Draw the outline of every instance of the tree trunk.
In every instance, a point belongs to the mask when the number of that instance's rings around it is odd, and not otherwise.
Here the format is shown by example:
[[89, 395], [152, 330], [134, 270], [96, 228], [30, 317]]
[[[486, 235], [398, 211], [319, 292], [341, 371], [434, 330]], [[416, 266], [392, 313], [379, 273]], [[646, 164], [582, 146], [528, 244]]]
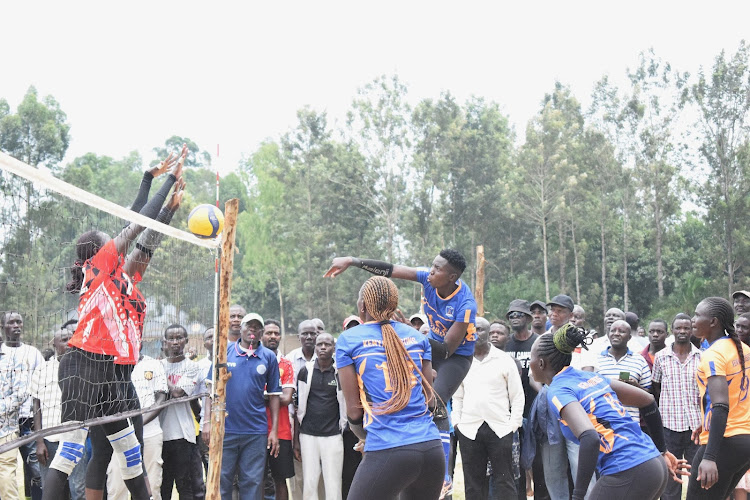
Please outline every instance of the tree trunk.
[[656, 248], [657, 270], [657, 280], [658, 296], [660, 299], [664, 297], [664, 287], [663, 266], [662, 255], [663, 235], [663, 231], [661, 223], [661, 212], [658, 203], [656, 203], [654, 209], [655, 214], [656, 236]]
[[280, 325], [282, 340], [282, 345], [285, 353], [286, 351], [287, 353], [285, 339], [286, 341], [285, 328], [285, 320], [284, 305], [281, 279], [277, 275], [276, 282], [277, 280], [278, 296], [280, 312]]
[[546, 302], [549, 302], [550, 298], [549, 282], [548, 265], [548, 259], [547, 236], [547, 223], [546, 216], [542, 216], [542, 225], [543, 247], [543, 258], [545, 289], [546, 298]]
[[559, 279], [560, 293], [567, 293], [566, 272], [566, 251], [564, 229], [564, 221], [561, 217], [557, 224], [558, 228], [559, 250], [558, 254], [559, 260]]
[[580, 289], [579, 262], [577, 248], [577, 244], [575, 230], [575, 224], [573, 219], [571, 217], [571, 227], [572, 241], [574, 257], [575, 276], [576, 296], [576, 303], [579, 304], [581, 303]]
[[480, 245], [476, 247], [476, 285], [473, 289], [477, 307], [477, 315], [482, 316], [484, 315], [484, 290], [485, 278], [484, 274], [485, 268], [484, 245]]
[[602, 214], [600, 221], [600, 230], [601, 252], [601, 273], [602, 295], [602, 310], [604, 313], [608, 309], [607, 304], [607, 292], [606, 253], [605, 230], [604, 218]]
[[623, 306], [626, 313], [629, 309], [629, 303], [628, 298], [629, 294], [628, 287], [628, 257], [627, 246], [628, 242], [627, 235], [627, 209], [624, 203], [623, 208], [622, 240], [623, 264]]

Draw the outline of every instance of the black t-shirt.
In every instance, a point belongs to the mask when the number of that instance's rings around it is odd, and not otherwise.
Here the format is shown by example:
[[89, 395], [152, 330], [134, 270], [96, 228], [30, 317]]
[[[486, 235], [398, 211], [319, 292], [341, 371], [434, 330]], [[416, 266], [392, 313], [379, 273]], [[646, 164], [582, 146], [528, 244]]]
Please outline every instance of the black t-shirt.
[[[319, 436], [331, 436], [340, 434], [339, 419], [339, 405], [337, 397], [338, 384], [333, 367], [325, 371], [321, 371], [316, 362], [314, 367], [310, 385], [305, 415], [300, 427], [300, 432], [308, 435]], [[298, 383], [306, 383], [308, 372], [307, 367], [303, 367], [300, 371], [298, 377]]]
[[531, 406], [538, 392], [532, 388], [529, 383], [529, 375], [530, 353], [532, 345], [539, 336], [538, 334], [532, 333], [528, 339], [522, 341], [516, 340], [515, 336], [511, 336], [505, 347], [505, 351], [520, 362], [522, 369], [521, 377], [525, 398], [525, 404], [523, 414], [523, 418], [528, 418]]

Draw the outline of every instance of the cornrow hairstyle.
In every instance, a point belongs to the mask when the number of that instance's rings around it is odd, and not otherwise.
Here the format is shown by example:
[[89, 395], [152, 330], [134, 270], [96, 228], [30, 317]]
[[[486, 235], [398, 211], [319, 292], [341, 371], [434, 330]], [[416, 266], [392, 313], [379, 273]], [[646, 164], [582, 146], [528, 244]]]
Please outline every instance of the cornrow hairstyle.
[[458, 272], [459, 276], [463, 273], [467, 265], [466, 261], [464, 257], [461, 253], [456, 250], [452, 249], [444, 249], [440, 251], [439, 256], [443, 258]]
[[83, 283], [84, 274], [82, 269], [85, 262], [93, 257], [103, 245], [100, 231], [94, 230], [90, 230], [79, 237], [76, 243], [76, 250], [77, 258], [70, 269], [71, 275], [71, 280], [66, 286], [67, 293], [79, 294]]
[[734, 343], [737, 350], [742, 372], [742, 384], [744, 385], [747, 376], [745, 372], [745, 357], [743, 352], [742, 343], [734, 327], [734, 310], [732, 304], [727, 300], [721, 297], [708, 297], [702, 301], [706, 306], [709, 317], [714, 317], [718, 319], [723, 329]]
[[[385, 402], [376, 404], [372, 409], [373, 414], [389, 414], [397, 412], [406, 407], [410, 400], [412, 388], [416, 383], [414, 371], [421, 377], [423, 391], [428, 402], [433, 396], [433, 392], [419, 368], [412, 359], [398, 334], [390, 323], [390, 319], [398, 306], [398, 289], [390, 279], [380, 276], [373, 276], [364, 283], [361, 290], [364, 305], [367, 311], [380, 325], [388, 369], [387, 373], [392, 391], [391, 397]], [[360, 400], [364, 408], [368, 408], [369, 404], [363, 395]]]
[[687, 314], [683, 313], [680, 313], [676, 314], [671, 323], [671, 328], [673, 331], [675, 322], [679, 320], [686, 320], [691, 321], [691, 317]]
[[570, 364], [574, 350], [579, 346], [585, 346], [585, 341], [588, 335], [587, 331], [581, 328], [568, 323], [559, 328], [555, 333], [545, 333], [539, 337], [537, 349], [539, 357], [544, 358], [557, 373], [559, 371]]

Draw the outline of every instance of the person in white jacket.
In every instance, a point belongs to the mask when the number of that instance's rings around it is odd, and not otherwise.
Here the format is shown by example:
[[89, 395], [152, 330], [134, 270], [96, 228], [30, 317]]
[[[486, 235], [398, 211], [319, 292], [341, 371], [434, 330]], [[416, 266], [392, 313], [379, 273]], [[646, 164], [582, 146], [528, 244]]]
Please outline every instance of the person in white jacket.
[[492, 469], [492, 499], [518, 498], [514, 481], [512, 453], [513, 434], [522, 424], [525, 398], [520, 376], [515, 361], [509, 354], [496, 348], [489, 342], [488, 329], [478, 329], [473, 359], [469, 372], [454, 395], [452, 417], [462, 456], [466, 498], [488, 498], [488, 481], [486, 473], [486, 465], [489, 459]]

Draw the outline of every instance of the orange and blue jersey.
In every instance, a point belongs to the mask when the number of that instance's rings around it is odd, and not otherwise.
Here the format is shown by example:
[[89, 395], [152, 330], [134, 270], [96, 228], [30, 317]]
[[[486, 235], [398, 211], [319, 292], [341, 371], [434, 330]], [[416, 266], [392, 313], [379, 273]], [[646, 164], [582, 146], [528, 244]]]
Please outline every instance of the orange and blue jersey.
[[[344, 331], [337, 339], [336, 350], [336, 364], [339, 369], [353, 364], [357, 375], [361, 401], [365, 411], [363, 426], [368, 432], [364, 451], [375, 451], [440, 439], [438, 430], [432, 419], [422, 389], [421, 376], [417, 371], [413, 371], [411, 396], [408, 405], [399, 411], [389, 414], [374, 414], [372, 410], [373, 405], [385, 403], [392, 396], [392, 392], [380, 324], [369, 322]], [[391, 324], [402, 341], [412, 359], [421, 372], [423, 360], [431, 360], [431, 351], [429, 341], [416, 330], [400, 322], [391, 321]]]
[[604, 377], [596, 373], [580, 371], [567, 366], [554, 377], [547, 394], [550, 405], [559, 421], [564, 435], [567, 439], [579, 442], [561, 416], [562, 408], [573, 402], [579, 402], [588, 416], [600, 439], [600, 445], [597, 469], [600, 475], [610, 475], [627, 470], [660, 455], [650, 438], [641, 431], [638, 422], [634, 421], [617, 397], [617, 395]]
[[473, 355], [476, 338], [476, 332], [475, 323], [477, 307], [476, 302], [471, 291], [466, 283], [460, 279], [456, 282], [457, 286], [456, 290], [447, 297], [440, 297], [436, 289], [431, 286], [428, 280], [429, 269], [419, 268], [417, 272], [417, 280], [423, 285], [424, 293], [422, 301], [424, 308], [424, 313], [427, 317], [430, 329], [430, 337], [442, 344], [448, 331], [455, 322], [468, 323], [467, 331], [464, 339], [455, 352], [455, 354], [467, 356]]
[[701, 354], [701, 358], [696, 372], [701, 404], [702, 432], [700, 436], [700, 444], [705, 445], [708, 441], [708, 437], [711, 423], [712, 405], [707, 388], [708, 377], [717, 376], [725, 377], [728, 386], [729, 404], [729, 411], [724, 436], [728, 437], [737, 435], [750, 434], [750, 398], [748, 398], [748, 389], [750, 382], [750, 348], [743, 343], [741, 344], [745, 361], [745, 368], [744, 377], [742, 370], [736, 346], [733, 340], [726, 336], [716, 340], [705, 350]]

